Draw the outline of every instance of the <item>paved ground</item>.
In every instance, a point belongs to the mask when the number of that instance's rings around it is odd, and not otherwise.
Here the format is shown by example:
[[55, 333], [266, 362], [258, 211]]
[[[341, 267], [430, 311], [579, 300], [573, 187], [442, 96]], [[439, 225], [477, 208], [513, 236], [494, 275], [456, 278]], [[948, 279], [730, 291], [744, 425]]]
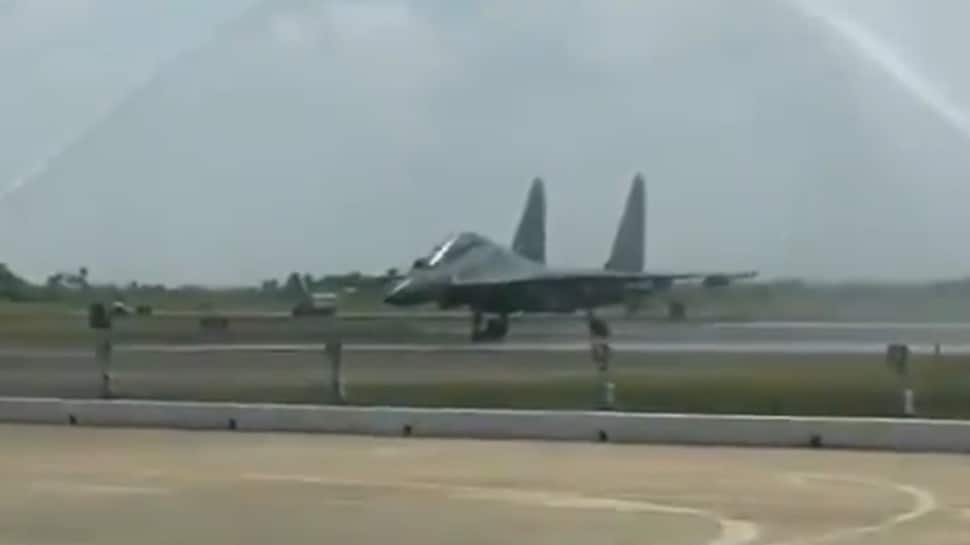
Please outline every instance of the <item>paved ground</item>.
[[220, 544], [311, 543], [410, 544], [481, 543], [578, 544], [601, 543], [685, 545], [803, 544], [964, 545], [970, 542], [970, 458], [952, 456], [847, 452], [627, 446], [555, 443], [450, 441], [247, 433], [0, 426], [0, 545], [29, 545], [193, 543]]
[[[778, 344], [804, 345], [811, 343], [839, 347], [883, 345], [890, 342], [903, 342], [928, 346], [936, 344], [961, 345], [970, 351], [970, 322], [907, 323], [899, 322], [697, 322], [679, 324], [662, 321], [610, 319], [614, 342], [641, 346], [644, 351], [658, 345], [675, 346], [679, 351], [694, 346], [722, 348], [737, 345]], [[197, 319], [174, 317], [165, 318], [156, 316], [151, 318], [129, 318], [116, 321], [115, 337], [126, 343], [188, 344], [197, 342], [270, 343], [298, 344], [320, 342], [330, 333], [341, 335], [347, 342], [359, 344], [390, 343], [468, 345], [470, 319], [466, 316], [422, 318], [381, 318], [333, 320], [269, 318], [231, 319], [227, 331], [202, 330]], [[83, 347], [90, 343], [90, 333], [84, 321], [77, 318], [43, 314], [17, 317], [6, 316], [0, 336], [0, 347], [32, 346], [37, 348], [66, 347]], [[517, 316], [512, 318], [508, 343], [521, 345], [583, 342], [587, 336], [586, 325], [581, 317], [551, 317]]]
[[[940, 344], [970, 351], [970, 323], [782, 322], [694, 323], [679, 324], [637, 320], [618, 320], [611, 323], [614, 342], [632, 350], [651, 352], [659, 350], [758, 350], [759, 346], [777, 350], [809, 350], [813, 349], [855, 351], [883, 347], [886, 343], [901, 342], [925, 346]], [[226, 334], [201, 335], [196, 322], [189, 320], [162, 322], [134, 320], [119, 326], [114, 336], [122, 344], [181, 344], [230, 342], [234, 344], [264, 344], [293, 345], [324, 342], [328, 325], [319, 322], [300, 320], [232, 323]], [[378, 320], [353, 322], [344, 333], [347, 343], [362, 347], [415, 345], [416, 349], [425, 350], [436, 346], [469, 347], [469, 319], [447, 319], [402, 321]], [[579, 318], [544, 318], [522, 317], [512, 319], [509, 335], [505, 342], [473, 345], [477, 351], [487, 345], [499, 350], [504, 344], [516, 349], [571, 349], [588, 338], [585, 322]], [[90, 336], [88, 331], [71, 322], [78, 337], [71, 343], [58, 345], [83, 348]], [[0, 348], [8, 352], [19, 347], [16, 337], [4, 339]], [[54, 344], [25, 344], [30, 346], [51, 348]]]
[[[937, 343], [956, 345], [970, 345], [970, 322], [909, 323], [903, 322], [733, 322], [691, 323], [681, 324], [651, 321], [615, 319], [610, 321], [614, 339], [619, 342], [635, 343], [702, 344], [808, 343], [845, 344], [881, 344], [896, 342], [930, 345]], [[587, 335], [585, 323], [581, 318], [558, 317], [554, 318], [513, 317], [508, 342], [527, 343], [557, 341], [582, 341]], [[416, 320], [410, 323], [418, 334], [426, 335], [421, 342], [426, 342], [428, 336], [438, 335], [459, 338], [468, 337], [469, 319], [452, 318], [435, 320]]]

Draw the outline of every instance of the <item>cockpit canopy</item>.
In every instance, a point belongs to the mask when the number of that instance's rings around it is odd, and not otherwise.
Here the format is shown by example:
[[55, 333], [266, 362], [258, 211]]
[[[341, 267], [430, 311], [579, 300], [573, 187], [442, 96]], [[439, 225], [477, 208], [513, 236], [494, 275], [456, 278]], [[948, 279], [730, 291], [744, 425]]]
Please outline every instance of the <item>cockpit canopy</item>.
[[414, 262], [414, 269], [432, 269], [453, 261], [473, 248], [483, 245], [485, 241], [481, 236], [468, 232], [450, 236], [442, 242], [434, 247], [428, 256], [419, 259]]

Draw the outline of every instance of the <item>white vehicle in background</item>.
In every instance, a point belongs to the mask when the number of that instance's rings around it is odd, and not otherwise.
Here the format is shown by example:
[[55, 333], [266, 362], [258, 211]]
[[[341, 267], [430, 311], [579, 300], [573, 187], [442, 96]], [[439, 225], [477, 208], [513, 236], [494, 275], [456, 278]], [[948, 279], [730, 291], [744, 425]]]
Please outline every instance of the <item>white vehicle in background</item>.
[[311, 294], [298, 303], [292, 310], [293, 317], [302, 316], [328, 316], [335, 315], [337, 311], [338, 301], [338, 297], [335, 293], [329, 292], [317, 292]]
[[128, 316], [134, 314], [133, 310], [128, 304], [123, 301], [119, 300], [115, 300], [111, 306], [111, 313], [115, 316]]
[[153, 312], [151, 305], [144, 304], [140, 304], [134, 307], [122, 300], [115, 300], [110, 307], [112, 315], [117, 317], [138, 315], [136, 316], [150, 316]]

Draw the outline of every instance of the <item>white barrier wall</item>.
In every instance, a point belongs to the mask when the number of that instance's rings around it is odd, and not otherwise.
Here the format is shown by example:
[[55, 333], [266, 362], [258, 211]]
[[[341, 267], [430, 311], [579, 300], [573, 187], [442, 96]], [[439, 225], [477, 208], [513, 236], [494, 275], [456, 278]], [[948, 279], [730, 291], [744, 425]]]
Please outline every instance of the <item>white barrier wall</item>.
[[861, 418], [767, 417], [737, 415], [696, 415], [555, 411], [539, 411], [428, 409], [135, 401], [71, 400], [48, 398], [0, 398], [0, 422], [13, 423], [179, 428], [186, 429], [233, 429], [251, 431], [287, 431], [430, 437], [563, 440], [680, 444], [792, 447], [825, 447], [925, 451], [970, 452], [970, 422], [935, 420]]
[[69, 424], [69, 416], [61, 400], [54, 398], [0, 398], [0, 422], [53, 424]]

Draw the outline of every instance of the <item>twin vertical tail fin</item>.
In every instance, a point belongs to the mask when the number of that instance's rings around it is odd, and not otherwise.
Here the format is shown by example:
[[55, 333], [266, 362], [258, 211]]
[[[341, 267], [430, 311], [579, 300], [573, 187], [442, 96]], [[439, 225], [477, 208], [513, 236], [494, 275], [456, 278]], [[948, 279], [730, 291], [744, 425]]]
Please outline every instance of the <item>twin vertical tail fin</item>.
[[645, 184], [642, 174], [637, 174], [634, 179], [630, 190], [609, 259], [605, 265], [605, 269], [620, 272], [643, 272], [645, 264]]
[[520, 221], [514, 237], [512, 247], [519, 255], [540, 263], [546, 263], [546, 206], [544, 184], [540, 178], [535, 178], [532, 183]]
[[[645, 264], [645, 184], [642, 174], [637, 174], [633, 181], [612, 249], [611, 255], [605, 266], [607, 270], [622, 272], [643, 272]], [[535, 178], [532, 183], [528, 194], [527, 201], [514, 236], [512, 247], [519, 255], [540, 263], [546, 263], [546, 202], [543, 179]]]

